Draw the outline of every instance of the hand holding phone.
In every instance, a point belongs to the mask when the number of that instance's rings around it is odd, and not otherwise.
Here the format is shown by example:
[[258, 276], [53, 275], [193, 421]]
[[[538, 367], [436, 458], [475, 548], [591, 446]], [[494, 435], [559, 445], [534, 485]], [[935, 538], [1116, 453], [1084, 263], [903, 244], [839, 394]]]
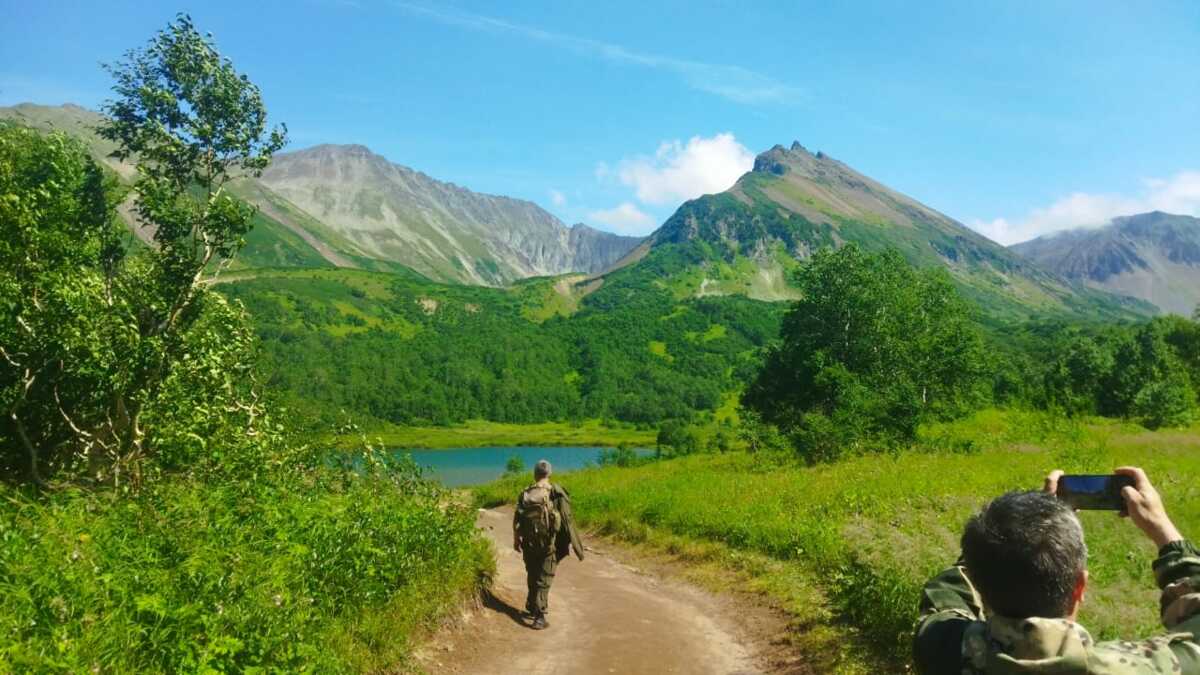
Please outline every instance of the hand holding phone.
[[1183, 539], [1181, 534], [1170, 519], [1167, 513], [1161, 497], [1143, 470], [1136, 467], [1123, 467], [1116, 469], [1117, 475], [1125, 477], [1134, 482], [1132, 486], [1123, 488], [1123, 495], [1127, 505], [1129, 518], [1160, 548], [1169, 543]]
[[1126, 516], [1159, 547], [1183, 538], [1168, 516], [1160, 496], [1149, 480], [1144, 471], [1136, 467], [1122, 467], [1115, 470], [1114, 475], [1066, 475], [1060, 470], [1053, 471], [1046, 477], [1044, 489], [1076, 509], [1098, 509], [1119, 511], [1121, 516]]

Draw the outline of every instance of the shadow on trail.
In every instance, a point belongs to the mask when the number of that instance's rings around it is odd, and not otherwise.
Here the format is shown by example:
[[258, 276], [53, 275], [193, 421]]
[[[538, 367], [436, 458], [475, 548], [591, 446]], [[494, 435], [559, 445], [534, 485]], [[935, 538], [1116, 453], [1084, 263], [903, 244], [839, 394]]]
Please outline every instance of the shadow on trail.
[[484, 590], [482, 600], [483, 606], [488, 609], [507, 616], [519, 625], [524, 627], [528, 627], [524, 619], [524, 615], [523, 611], [511, 605], [507, 602], [494, 594], [491, 590]]

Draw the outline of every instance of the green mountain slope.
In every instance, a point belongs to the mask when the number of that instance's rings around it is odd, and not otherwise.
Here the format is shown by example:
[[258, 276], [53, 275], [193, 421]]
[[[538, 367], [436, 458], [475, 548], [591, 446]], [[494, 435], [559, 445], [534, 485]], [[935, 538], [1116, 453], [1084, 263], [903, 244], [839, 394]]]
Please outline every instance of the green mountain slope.
[[1086, 315], [1090, 318], [1138, 316], [1153, 311], [1146, 304], [1087, 288], [1051, 274], [948, 217], [861, 174], [822, 153], [811, 154], [796, 142], [789, 149], [779, 145], [757, 157], [753, 171], [744, 175], [729, 191], [686, 202], [643, 246], [638, 248], [605, 281], [613, 282], [626, 275], [654, 277], [659, 285], [672, 289], [678, 296], [740, 293], [767, 300], [785, 299], [792, 293], [786, 283], [788, 271], [818, 248], [852, 242], [873, 250], [895, 246], [917, 267], [946, 267], [962, 291], [994, 318], [1017, 318], [1040, 314]]

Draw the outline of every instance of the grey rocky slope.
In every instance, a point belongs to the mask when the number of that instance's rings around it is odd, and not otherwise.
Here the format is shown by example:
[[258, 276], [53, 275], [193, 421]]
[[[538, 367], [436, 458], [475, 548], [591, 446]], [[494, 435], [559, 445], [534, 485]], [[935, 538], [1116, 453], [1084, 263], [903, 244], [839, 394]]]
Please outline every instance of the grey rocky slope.
[[639, 239], [608, 234], [580, 225], [571, 228], [532, 202], [478, 193], [390, 162], [360, 145], [323, 145], [279, 155], [260, 179], [264, 185], [350, 241], [366, 256], [401, 263], [437, 280], [496, 285], [527, 277], [603, 270], [637, 245]]
[[[236, 195], [260, 207], [261, 221], [238, 259], [251, 266], [310, 266], [316, 264], [386, 270], [403, 264], [439, 281], [499, 285], [527, 277], [604, 271], [642, 241], [599, 231], [581, 224], [570, 227], [532, 202], [477, 193], [392, 163], [362, 146], [326, 145], [278, 155], [262, 180], [241, 180], [230, 186]], [[114, 146], [94, 133], [104, 117], [77, 105], [47, 106], [27, 103], [0, 109], [0, 118], [47, 131], [56, 130], [81, 138], [95, 157], [128, 181], [136, 177], [133, 166], [110, 158]], [[144, 240], [150, 236], [144, 228], [133, 228]], [[130, 221], [133, 212], [125, 205], [121, 214]]]
[[1073, 230], [1045, 236], [1012, 246], [1013, 251], [1046, 268], [1093, 287], [1149, 301], [1164, 311], [1190, 315], [1200, 302], [1200, 218], [1156, 212], [1116, 218], [1101, 228]]

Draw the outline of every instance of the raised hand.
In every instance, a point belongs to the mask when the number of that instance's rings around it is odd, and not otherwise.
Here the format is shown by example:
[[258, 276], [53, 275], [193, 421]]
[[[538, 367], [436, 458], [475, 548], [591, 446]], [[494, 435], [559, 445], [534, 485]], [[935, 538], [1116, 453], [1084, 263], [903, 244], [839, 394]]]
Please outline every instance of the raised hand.
[[1150, 482], [1144, 471], [1136, 467], [1122, 467], [1115, 470], [1116, 474], [1131, 477], [1134, 481], [1134, 487], [1127, 486], [1122, 489], [1122, 495], [1126, 503], [1126, 515], [1160, 548], [1166, 544], [1183, 538], [1167, 514], [1160, 495]]

